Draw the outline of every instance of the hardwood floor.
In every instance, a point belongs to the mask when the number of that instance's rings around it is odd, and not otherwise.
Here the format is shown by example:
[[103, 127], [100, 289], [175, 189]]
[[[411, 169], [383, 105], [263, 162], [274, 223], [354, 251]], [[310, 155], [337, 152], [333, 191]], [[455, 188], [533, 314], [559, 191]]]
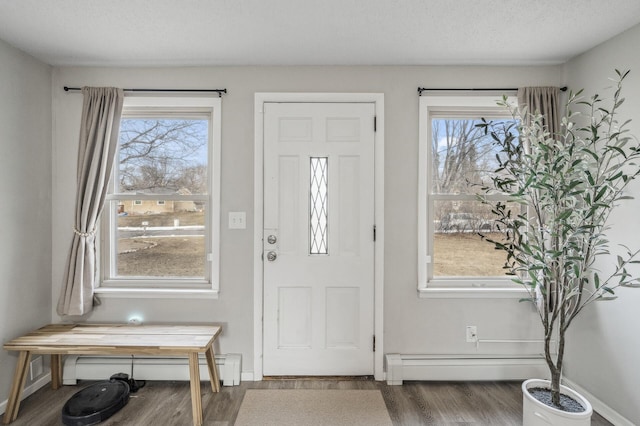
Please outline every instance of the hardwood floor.
[[[406, 382], [401, 386], [389, 386], [384, 382], [377, 382], [370, 380], [267, 380], [259, 382], [245, 382], [238, 386], [222, 388], [220, 393], [213, 394], [208, 382], [202, 382], [202, 404], [204, 412], [204, 426], [232, 426], [237, 416], [242, 400], [247, 389], [380, 389], [394, 425], [399, 426], [430, 425], [472, 425], [477, 426], [520, 425], [522, 416], [522, 397], [519, 382]], [[109, 426], [121, 425], [146, 426], [187, 426], [192, 424], [189, 382], [149, 381], [145, 387], [133, 394], [125, 407], [100, 425]], [[45, 386], [22, 402], [18, 418], [12, 425], [19, 426], [61, 426], [61, 408], [72, 395], [91, 382], [83, 382], [76, 386], [64, 386], [56, 392]], [[612, 425], [607, 420], [594, 413], [591, 426]]]

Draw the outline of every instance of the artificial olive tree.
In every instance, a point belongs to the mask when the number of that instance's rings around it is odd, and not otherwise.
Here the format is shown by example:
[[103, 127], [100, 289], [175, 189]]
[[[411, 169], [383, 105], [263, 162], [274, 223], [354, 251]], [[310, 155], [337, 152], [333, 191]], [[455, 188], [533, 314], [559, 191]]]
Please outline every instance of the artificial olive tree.
[[[509, 196], [509, 202], [482, 201], [491, 206], [499, 228], [505, 236], [502, 241], [486, 239], [506, 253], [505, 268], [515, 282], [527, 289], [529, 297], [525, 298], [536, 306], [544, 331], [544, 353], [550, 372], [553, 405], [560, 406], [560, 384], [563, 366], [566, 332], [576, 317], [589, 304], [599, 299], [616, 297], [613, 290], [621, 286], [638, 286], [638, 278], [630, 271], [640, 250], [622, 248], [613, 253], [606, 235], [612, 210], [624, 200], [632, 198], [624, 191], [640, 173], [640, 143], [627, 132], [628, 121], [621, 123], [617, 121], [618, 111], [624, 100], [621, 93], [622, 82], [629, 73], [616, 71], [615, 91], [611, 100], [606, 101], [597, 95], [584, 99], [582, 91], [568, 94], [559, 134], [550, 134], [542, 116], [532, 111], [520, 110], [503, 99], [499, 104], [510, 110], [518, 124], [505, 125], [486, 121], [479, 125], [492, 137], [499, 151], [497, 157], [499, 165], [490, 182], [483, 187], [486, 193], [498, 191]], [[604, 256], [612, 257], [612, 268], [604, 273], [596, 269], [596, 259]], [[556, 339], [557, 351], [551, 346]]]

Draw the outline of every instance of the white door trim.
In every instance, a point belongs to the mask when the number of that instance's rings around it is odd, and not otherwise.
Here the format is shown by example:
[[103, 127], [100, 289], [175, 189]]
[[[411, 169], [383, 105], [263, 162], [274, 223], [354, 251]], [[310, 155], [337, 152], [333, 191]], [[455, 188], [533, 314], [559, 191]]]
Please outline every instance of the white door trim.
[[264, 129], [263, 106], [264, 102], [327, 102], [374, 103], [377, 125], [375, 136], [375, 158], [374, 163], [375, 183], [375, 207], [376, 239], [374, 259], [374, 331], [376, 338], [376, 350], [374, 356], [374, 380], [384, 380], [383, 365], [383, 305], [384, 283], [384, 94], [380, 93], [256, 93], [254, 105], [254, 129], [255, 133], [254, 158], [254, 322], [254, 364], [253, 379], [258, 381], [263, 379], [263, 270], [262, 265], [263, 239], [263, 208], [264, 196], [263, 191]]

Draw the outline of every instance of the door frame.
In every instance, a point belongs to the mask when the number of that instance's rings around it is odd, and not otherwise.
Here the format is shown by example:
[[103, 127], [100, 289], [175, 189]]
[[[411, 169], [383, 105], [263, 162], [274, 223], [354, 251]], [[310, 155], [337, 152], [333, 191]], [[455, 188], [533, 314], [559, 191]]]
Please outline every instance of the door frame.
[[374, 380], [384, 380], [383, 359], [384, 338], [383, 332], [384, 257], [384, 93], [255, 93], [254, 108], [254, 218], [254, 358], [253, 381], [262, 381], [263, 374], [263, 241], [264, 169], [264, 127], [263, 104], [271, 102], [311, 103], [373, 103], [375, 107], [376, 129], [374, 136], [374, 214], [376, 229], [376, 240], [374, 248], [374, 332], [376, 349], [374, 353]]

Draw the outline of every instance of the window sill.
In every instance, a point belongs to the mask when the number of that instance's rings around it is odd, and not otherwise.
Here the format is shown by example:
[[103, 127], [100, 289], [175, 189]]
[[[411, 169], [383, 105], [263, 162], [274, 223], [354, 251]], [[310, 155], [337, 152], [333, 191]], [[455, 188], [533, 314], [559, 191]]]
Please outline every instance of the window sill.
[[170, 289], [148, 288], [106, 288], [102, 287], [94, 290], [94, 294], [102, 298], [159, 298], [182, 299], [218, 299], [219, 295], [218, 290], [208, 289]]
[[528, 298], [529, 294], [526, 289], [522, 288], [475, 288], [431, 287], [426, 288], [419, 288], [418, 293], [420, 298], [459, 299], [517, 299]]

